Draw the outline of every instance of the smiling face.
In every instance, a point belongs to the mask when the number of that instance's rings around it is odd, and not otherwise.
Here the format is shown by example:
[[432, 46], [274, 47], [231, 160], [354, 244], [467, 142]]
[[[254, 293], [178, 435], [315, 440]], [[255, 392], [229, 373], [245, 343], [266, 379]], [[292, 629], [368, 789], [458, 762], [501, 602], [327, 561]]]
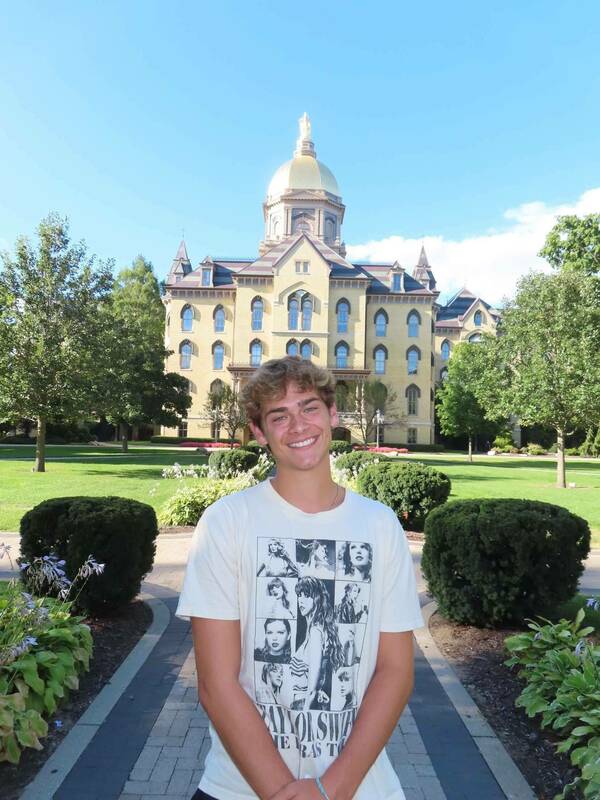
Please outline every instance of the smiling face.
[[298, 596], [298, 607], [301, 614], [305, 617], [309, 615], [313, 611], [314, 607], [314, 599], [306, 594], [300, 593]]
[[271, 400], [265, 401], [261, 410], [261, 428], [250, 421], [250, 426], [257, 441], [264, 446], [268, 445], [279, 469], [309, 471], [325, 463], [329, 465], [329, 444], [331, 440], [331, 429], [338, 424], [338, 416], [334, 405], [329, 409], [316, 390], [301, 390], [296, 384], [289, 384], [284, 396]]
[[359, 568], [365, 568], [369, 562], [369, 546], [365, 543], [352, 542], [349, 546], [349, 555], [352, 566]]
[[289, 639], [289, 633], [283, 621], [277, 620], [273, 620], [266, 624], [265, 635], [265, 639], [268, 650], [271, 654], [276, 655], [283, 651]]

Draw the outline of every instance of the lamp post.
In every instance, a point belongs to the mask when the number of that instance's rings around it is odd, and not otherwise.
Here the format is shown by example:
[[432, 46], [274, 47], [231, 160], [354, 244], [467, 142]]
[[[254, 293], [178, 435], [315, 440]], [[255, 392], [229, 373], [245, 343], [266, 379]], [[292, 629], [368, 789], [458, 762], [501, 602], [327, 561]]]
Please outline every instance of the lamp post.
[[379, 447], [380, 445], [380, 427], [384, 422], [384, 415], [379, 408], [375, 411], [376, 434], [376, 446]]

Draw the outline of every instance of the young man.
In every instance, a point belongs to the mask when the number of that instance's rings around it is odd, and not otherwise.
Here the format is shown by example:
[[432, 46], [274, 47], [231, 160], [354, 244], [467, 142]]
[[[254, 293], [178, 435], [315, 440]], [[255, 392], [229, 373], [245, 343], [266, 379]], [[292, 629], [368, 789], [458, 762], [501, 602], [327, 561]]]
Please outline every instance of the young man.
[[[195, 799], [223, 800], [403, 800], [404, 794], [384, 749], [413, 688], [413, 629], [422, 625], [411, 558], [401, 526], [390, 508], [334, 484], [329, 461], [330, 430], [338, 424], [332, 375], [308, 361], [287, 357], [267, 362], [255, 372], [242, 392], [252, 432], [259, 443], [268, 447], [276, 462], [276, 477], [218, 501], [204, 513], [196, 529], [177, 614], [191, 617], [201, 702], [210, 719], [212, 745]], [[272, 557], [273, 541], [285, 552], [278, 555], [291, 613], [289, 658], [275, 659], [265, 645], [264, 597], [269, 579], [263, 566]], [[356, 583], [366, 612], [353, 622], [343, 622], [335, 612], [352, 582]], [[282, 675], [276, 698], [271, 702], [258, 702], [265, 663], [281, 663]], [[348, 666], [343, 645], [353, 639], [356, 656]], [[320, 549], [319, 570], [305, 555]], [[340, 674], [349, 672], [352, 685], [341, 688]]]

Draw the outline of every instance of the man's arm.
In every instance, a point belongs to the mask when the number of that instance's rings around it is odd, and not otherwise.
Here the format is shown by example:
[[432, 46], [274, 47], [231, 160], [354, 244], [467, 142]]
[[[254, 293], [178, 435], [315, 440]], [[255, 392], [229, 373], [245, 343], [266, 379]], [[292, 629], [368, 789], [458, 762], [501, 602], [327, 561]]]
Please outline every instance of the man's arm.
[[293, 781], [294, 777], [279, 754], [264, 722], [254, 704], [239, 683], [241, 657], [239, 621], [211, 619], [192, 617], [191, 621], [198, 678], [198, 687], [200, 701], [230, 756], [248, 783], [260, 798], [271, 798], [279, 789]]
[[[381, 633], [375, 671], [368, 687], [350, 735], [341, 753], [320, 778], [331, 800], [350, 800], [391, 735], [412, 691], [414, 674], [413, 637], [412, 631], [394, 633]], [[321, 796], [313, 780], [299, 780], [288, 784], [272, 796], [271, 800], [315, 800]]]

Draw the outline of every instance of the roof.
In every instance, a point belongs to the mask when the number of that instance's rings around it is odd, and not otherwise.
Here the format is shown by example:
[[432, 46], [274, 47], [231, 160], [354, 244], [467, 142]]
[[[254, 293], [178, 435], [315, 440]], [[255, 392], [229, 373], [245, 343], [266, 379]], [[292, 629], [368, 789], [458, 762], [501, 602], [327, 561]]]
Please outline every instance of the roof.
[[446, 305], [441, 307], [438, 313], [436, 323], [444, 327], [453, 327], [447, 323], [454, 320], [458, 325], [463, 320], [469, 311], [476, 303], [481, 302], [484, 307], [489, 311], [492, 316], [497, 317], [498, 315], [487, 302], [476, 296], [465, 287], [452, 297]]

